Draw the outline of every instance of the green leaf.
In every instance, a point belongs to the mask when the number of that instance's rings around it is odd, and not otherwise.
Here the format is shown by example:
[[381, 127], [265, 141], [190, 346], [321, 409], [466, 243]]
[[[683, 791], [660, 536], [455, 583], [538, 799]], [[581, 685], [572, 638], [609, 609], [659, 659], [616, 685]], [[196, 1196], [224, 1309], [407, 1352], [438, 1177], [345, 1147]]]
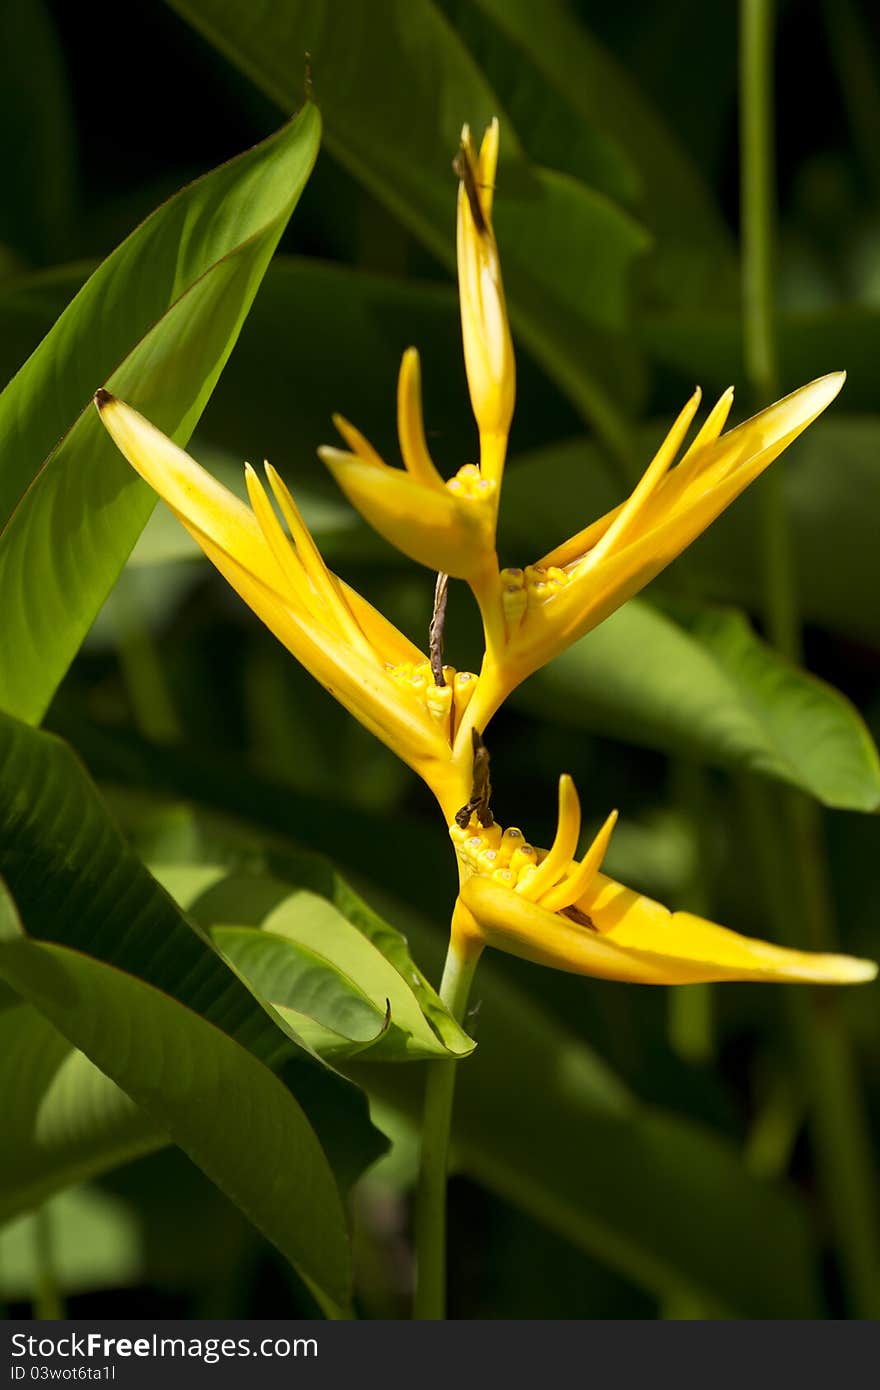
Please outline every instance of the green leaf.
[[181, 443], [188, 439], [228, 357], [279, 238], [295, 206], [316, 157], [321, 124], [314, 108], [307, 105], [296, 119], [264, 143], [188, 187], [156, 211], [95, 272], [0, 398], [0, 592], [6, 596], [0, 664], [0, 706], [24, 718], [38, 722], [149, 514], [155, 497], [131, 472], [102, 427], [90, 402], [96, 388], [106, 383]]
[[449, 166], [466, 119], [477, 133], [496, 114], [502, 122], [502, 149], [496, 217], [510, 311], [522, 339], [579, 408], [611, 434], [620, 429], [619, 413], [640, 387], [638, 363], [626, 335], [629, 269], [648, 244], [644, 231], [616, 205], [575, 178], [528, 162], [501, 104], [456, 34], [430, 0], [387, 0], [382, 6], [351, 0], [343, 26], [329, 0], [294, 0], [282, 7], [263, 0], [245, 10], [231, 0], [169, 0], [174, 7], [285, 110], [299, 100], [304, 52], [311, 54], [316, 99], [322, 111], [328, 146], [341, 163], [447, 266], [454, 266], [454, 185]]
[[[720, 212], [692, 160], [626, 72], [563, 1], [549, 0], [541, 5], [540, 23], [529, 0], [477, 0], [451, 6], [457, 25], [473, 50], [484, 56], [499, 93], [515, 115], [522, 111], [522, 137], [532, 151], [534, 139], [545, 163], [587, 176], [593, 168], [602, 181], [614, 180], [609, 191], [634, 205], [656, 238], [652, 267], [655, 284], [666, 300], [700, 306], [710, 293], [714, 303], [736, 303], [738, 288], [735, 247]], [[507, 46], [506, 63], [498, 54]], [[621, 155], [626, 161], [626, 175], [620, 166]]]
[[745, 617], [736, 611], [664, 599], [660, 607], [637, 599], [630, 602], [531, 679], [518, 691], [517, 702], [541, 715], [671, 753], [682, 754], [715, 764], [743, 769], [787, 783], [836, 808], [871, 812], [880, 806], [880, 763], [874, 743], [855, 708], [835, 689], [790, 664], [756, 636]]
[[[3, 1097], [4, 1140], [0, 1150], [0, 1222], [41, 1203], [48, 1195], [169, 1142], [165, 1130], [147, 1117], [115, 1083], [78, 1050], [31, 1004], [21, 1002], [0, 1012], [0, 1093]], [[0, 940], [9, 935], [10, 899], [0, 896], [0, 913], [7, 917], [0, 925]]]
[[[328, 1156], [343, 1183], [355, 1177], [382, 1149], [358, 1092], [306, 1051], [280, 1016], [261, 1005], [238, 976], [230, 971], [199, 929], [192, 927], [127, 846], [79, 764], [63, 742], [0, 715], [0, 864], [28, 935], [9, 925], [0, 950], [0, 975], [137, 1102], [304, 1272], [339, 1299], [347, 1254], [342, 1210]], [[241, 1115], [257, 1104], [266, 1108], [243, 1125], [225, 1123], [231, 1096]], [[312, 1191], [315, 1217], [297, 1225], [291, 1213]], [[275, 1180], [266, 1182], [266, 1163]]]
[[[370, 909], [323, 858], [254, 843], [248, 847], [246, 874], [240, 867], [243, 844], [240, 830], [230, 839], [228, 830], [181, 813], [172, 836], [167, 828], [162, 840], [162, 859], [153, 858], [153, 871], [190, 917], [201, 924], [257, 992], [283, 1012], [293, 1011], [334, 1034], [324, 1040], [319, 1030], [307, 1029], [316, 1051], [342, 1055], [345, 1038], [359, 1049], [367, 1045], [375, 1059], [395, 1060], [468, 1055], [474, 1044], [456, 1023], [411, 958], [405, 938]], [[294, 1028], [302, 1037], [302, 1018], [291, 1018]]]
[[169, 1134], [321, 1293], [339, 1308], [347, 1305], [350, 1275], [347, 1229], [339, 1191], [322, 1149], [301, 1108], [283, 1082], [244, 1047], [163, 992], [122, 971], [68, 948], [22, 937], [0, 942], [0, 970], [49, 1018], [128, 1091], [150, 1118], [167, 1125]]

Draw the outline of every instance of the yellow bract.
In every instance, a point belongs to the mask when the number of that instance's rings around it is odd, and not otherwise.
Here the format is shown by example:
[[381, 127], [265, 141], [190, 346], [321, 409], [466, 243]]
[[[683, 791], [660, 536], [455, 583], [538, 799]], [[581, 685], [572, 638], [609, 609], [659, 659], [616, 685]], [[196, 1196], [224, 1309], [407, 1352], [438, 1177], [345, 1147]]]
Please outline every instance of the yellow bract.
[[424, 434], [418, 352], [412, 347], [403, 356], [398, 383], [398, 431], [404, 470], [387, 466], [359, 431], [338, 415], [335, 422], [350, 448], [348, 452], [325, 446], [318, 451], [342, 490], [363, 516], [384, 538], [415, 561], [458, 578], [477, 581], [494, 559], [498, 495], [498, 483], [483, 476], [476, 465], [464, 465], [452, 479], [445, 483], [430, 457]]
[[157, 491], [225, 578], [275, 635], [350, 712], [424, 778], [450, 818], [469, 792], [450, 754], [459, 714], [465, 707], [477, 678], [448, 669], [448, 695], [430, 699], [433, 683], [427, 658], [370, 604], [328, 570], [286, 486], [269, 464], [265, 467], [272, 494], [288, 528], [287, 533], [254, 470], [246, 466], [246, 479], [252, 510], [133, 409], [102, 390], [95, 399], [104, 424], [131, 465]]
[[[626, 501], [527, 568], [501, 570], [494, 602], [497, 636], [484, 668], [482, 715], [486, 720], [516, 685], [610, 615], [677, 557], [832, 402], [844, 383], [845, 373], [833, 373], [810, 383], [726, 433], [721, 433], [733, 400], [732, 388], [722, 395], [680, 461], [673, 467], [700, 403], [699, 388], [685, 406], [635, 489]], [[480, 600], [485, 614], [489, 603], [484, 590]]]
[[574, 859], [580, 832], [580, 808], [572, 781], [562, 777], [557, 835], [549, 852], [534, 849], [517, 828], [482, 827], [475, 821], [465, 829], [450, 827], [461, 865], [461, 888], [453, 920], [453, 945], [463, 959], [489, 946], [568, 972], [637, 983], [674, 984], [736, 980], [838, 984], [868, 982], [877, 976], [876, 964], [846, 956], [801, 952], [750, 939], [689, 913], [675, 913], [599, 872], [617, 815], [612, 812], [579, 863]]

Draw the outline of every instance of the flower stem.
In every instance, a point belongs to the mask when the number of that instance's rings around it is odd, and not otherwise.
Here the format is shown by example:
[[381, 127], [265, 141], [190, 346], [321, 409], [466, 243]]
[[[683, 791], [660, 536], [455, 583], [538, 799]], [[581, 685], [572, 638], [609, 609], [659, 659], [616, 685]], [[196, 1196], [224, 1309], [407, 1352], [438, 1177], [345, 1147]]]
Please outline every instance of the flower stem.
[[56, 1277], [54, 1225], [50, 1208], [45, 1203], [38, 1208], [33, 1217], [34, 1249], [36, 1276], [33, 1298], [33, 1317], [38, 1320], [60, 1320], [64, 1318], [65, 1312]]
[[[812, 995], [790, 999], [792, 1025], [812, 1115], [812, 1133], [820, 1179], [836, 1230], [844, 1281], [855, 1316], [867, 1318], [878, 1316], [878, 1279], [877, 1198], [872, 1173], [864, 1113], [852, 1052], [836, 1003]], [[774, 9], [772, 0], [740, 0], [740, 96], [743, 325], [746, 366], [757, 404], [766, 404], [777, 394], [779, 377], [773, 299], [774, 196], [773, 141], [773, 47]], [[765, 897], [778, 940], [791, 945], [791, 922], [801, 923], [809, 948], [828, 951], [834, 944], [833, 909], [819, 808], [797, 793], [772, 791], [752, 779], [746, 789], [752, 825], [761, 855]], [[793, 548], [780, 471], [771, 468], [759, 489], [767, 630], [775, 646], [794, 663], [801, 659], [801, 638]]]
[[[438, 1060], [428, 1064], [425, 1090], [419, 1175], [416, 1199], [415, 1236], [417, 1279], [413, 1311], [414, 1319], [443, 1320], [446, 1308], [446, 1196], [448, 1159], [457, 1061]], [[479, 953], [463, 953], [452, 939], [448, 950], [439, 993], [441, 998], [458, 1022], [463, 1018]]]

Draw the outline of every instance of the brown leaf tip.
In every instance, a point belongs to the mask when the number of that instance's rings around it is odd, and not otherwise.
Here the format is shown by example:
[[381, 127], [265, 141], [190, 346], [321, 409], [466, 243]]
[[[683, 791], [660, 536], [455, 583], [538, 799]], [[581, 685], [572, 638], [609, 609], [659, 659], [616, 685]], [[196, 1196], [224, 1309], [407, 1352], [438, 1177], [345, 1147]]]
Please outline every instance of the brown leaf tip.
[[94, 402], [99, 411], [113, 403], [115, 399], [111, 393], [101, 386], [96, 392], [94, 396]]

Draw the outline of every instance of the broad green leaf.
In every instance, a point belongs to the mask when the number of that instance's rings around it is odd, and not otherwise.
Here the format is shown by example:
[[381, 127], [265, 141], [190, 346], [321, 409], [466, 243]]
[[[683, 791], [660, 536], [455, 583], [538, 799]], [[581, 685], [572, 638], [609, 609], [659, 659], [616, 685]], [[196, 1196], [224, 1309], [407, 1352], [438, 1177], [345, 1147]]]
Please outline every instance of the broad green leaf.
[[[369, 1045], [377, 1060], [468, 1055], [474, 1044], [451, 1017], [410, 956], [404, 937], [368, 907], [322, 858], [254, 845], [249, 848], [247, 873], [222, 868], [231, 855], [222, 826], [213, 827], [182, 814], [173, 838], [166, 832], [162, 848], [166, 861], [152, 860], [155, 874], [188, 915], [203, 926], [254, 988], [274, 1006], [292, 1010], [360, 1046]], [[243, 839], [239, 830], [234, 841], [234, 859], [240, 859]], [[327, 1040], [335, 1054], [339, 1049], [332, 1037]], [[301, 1022], [292, 1019], [295, 1030], [301, 1034]]]
[[155, 497], [131, 472], [102, 427], [90, 402], [96, 387], [105, 384], [136, 406], [181, 443], [188, 439], [228, 357], [276, 245], [309, 174], [317, 152], [321, 124], [314, 108], [307, 105], [296, 119], [264, 143], [188, 187], [156, 211], [98, 268], [0, 398], [0, 593], [7, 596], [0, 659], [0, 706], [24, 718], [38, 722], [149, 514]]
[[[334, 1183], [314, 1129], [343, 1183], [355, 1177], [382, 1148], [358, 1092], [306, 1051], [281, 1017], [262, 1005], [145, 870], [124, 840], [76, 759], [61, 741], [0, 715], [0, 869], [10, 886], [27, 935], [10, 932], [0, 952], [0, 975], [144, 1108], [286, 1253], [308, 1270], [314, 1253], [308, 1243], [320, 1233], [309, 1226], [304, 1246], [290, 1246], [291, 1232], [284, 1217], [273, 1232], [270, 1206], [246, 1187], [266, 1185], [260, 1148], [238, 1126], [230, 1127], [224, 1143], [191, 1097], [228, 1082], [280, 1100], [285, 1144], [302, 1147], [303, 1169], [286, 1160], [279, 1183]], [[342, 1211], [329, 1204], [327, 1249], [337, 1241], [334, 1224]], [[176, 1083], [166, 1090], [161, 1077], [176, 1057]], [[69, 982], [60, 993], [51, 986], [56, 976]], [[133, 1025], [144, 1048], [131, 1046]], [[272, 1116], [266, 1115], [267, 1143], [271, 1142]]]
[[[458, 1065], [455, 1166], [646, 1288], [662, 1295], [694, 1289], [739, 1317], [812, 1317], [816, 1312], [815, 1261], [805, 1206], [791, 1187], [757, 1181], [747, 1173], [735, 1145], [687, 1119], [641, 1103], [592, 1050], [507, 979], [489, 952], [479, 968], [473, 999], [479, 1007], [477, 1051]], [[151, 842], [163, 862], [175, 848], [195, 873], [200, 845], [207, 852], [205, 877], [214, 875], [221, 841], [232, 864], [253, 854], [254, 831], [229, 821], [157, 806], [146, 815], [131, 801], [127, 821], [149, 859]], [[368, 1054], [345, 1065], [377, 1097], [419, 1122], [423, 1086], [419, 1068], [373, 1064]], [[403, 919], [415, 957], [437, 976], [441, 965], [445, 938], [373, 886], [369, 892], [395, 920]], [[275, 873], [291, 854], [278, 840]], [[581, 982], [584, 991], [614, 988], [599, 982]], [[350, 854], [352, 841], [340, 835], [339, 852]], [[754, 1229], [762, 1230], [761, 1248], [755, 1248]]]
[[0, 940], [0, 969], [28, 999], [105, 1071], [125, 1088], [150, 1119], [167, 1126], [169, 1134], [332, 1305], [347, 1306], [350, 1275], [346, 1219], [339, 1192], [319, 1141], [289, 1089], [253, 1053], [167, 994], [102, 961], [66, 947], [29, 940], [23, 933]]
[[854, 707], [834, 688], [793, 666], [755, 635], [747, 619], [737, 611], [666, 599], [660, 607], [634, 599], [526, 683], [516, 697], [519, 703], [541, 715], [647, 746], [774, 778], [805, 791], [827, 806], [868, 812], [880, 806], [880, 761], [869, 732]]
[[495, 213], [513, 322], [522, 339], [576, 405], [611, 435], [620, 430], [619, 412], [638, 386], [638, 362], [625, 335], [631, 263], [648, 245], [644, 231], [617, 206], [573, 177], [529, 163], [502, 105], [453, 29], [429, 0], [388, 0], [379, 8], [363, 0], [349, 0], [343, 26], [329, 0], [293, 0], [282, 7], [262, 0], [245, 10], [230, 0], [169, 0], [174, 7], [285, 110], [296, 104], [301, 90], [304, 52], [311, 54], [315, 93], [324, 121], [328, 146], [343, 165], [447, 266], [454, 266], [454, 182], [449, 169], [465, 119], [478, 131], [496, 114], [502, 122], [502, 157]]
[[330, 1060], [354, 1055], [375, 1043], [385, 1031], [387, 1016], [374, 1006], [351, 976], [332, 966], [325, 956], [302, 946], [279, 933], [265, 929], [220, 926], [210, 932], [215, 945], [249, 982], [254, 990], [289, 1020], [300, 1036], [321, 1055]]
[[522, 110], [520, 127], [524, 144], [552, 167], [568, 169], [588, 179], [592, 168], [604, 187], [611, 177], [610, 193], [633, 204], [656, 238], [652, 264], [654, 280], [663, 298], [676, 303], [701, 305], [709, 293], [715, 303], [735, 303], [738, 290], [735, 249], [720, 212], [691, 159], [616, 59], [597, 41], [564, 0], [542, 2], [539, 18], [529, 0], [458, 0], [454, 3], [445, 5], [474, 53], [487, 63], [487, 70], [514, 117]]
[[[0, 1093], [3, 1097], [3, 1143], [0, 1147], [0, 1223], [39, 1204], [46, 1196], [168, 1142], [165, 1132], [145, 1115], [115, 1083], [78, 1050], [32, 1005], [23, 1001], [0, 1012]], [[0, 898], [0, 912], [11, 913], [9, 899]], [[0, 930], [8, 934], [8, 922]]]

